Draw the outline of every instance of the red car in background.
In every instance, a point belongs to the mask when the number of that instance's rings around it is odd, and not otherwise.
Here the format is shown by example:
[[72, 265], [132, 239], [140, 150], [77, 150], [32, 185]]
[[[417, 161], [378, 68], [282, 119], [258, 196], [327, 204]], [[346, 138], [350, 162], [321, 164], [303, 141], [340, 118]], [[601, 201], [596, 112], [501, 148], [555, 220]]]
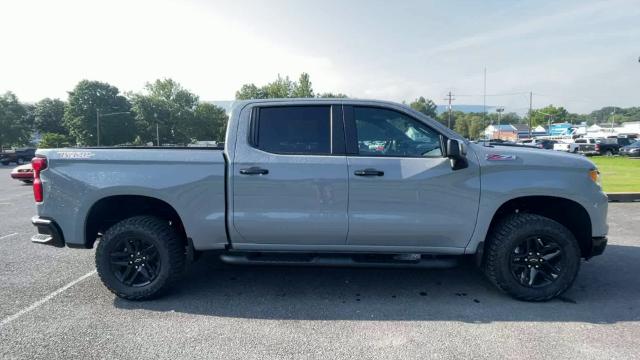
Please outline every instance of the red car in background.
[[33, 169], [31, 164], [24, 164], [26, 165], [21, 165], [13, 169], [11, 173], [11, 177], [18, 180], [22, 181], [25, 183], [32, 183], [33, 181], [34, 174]]

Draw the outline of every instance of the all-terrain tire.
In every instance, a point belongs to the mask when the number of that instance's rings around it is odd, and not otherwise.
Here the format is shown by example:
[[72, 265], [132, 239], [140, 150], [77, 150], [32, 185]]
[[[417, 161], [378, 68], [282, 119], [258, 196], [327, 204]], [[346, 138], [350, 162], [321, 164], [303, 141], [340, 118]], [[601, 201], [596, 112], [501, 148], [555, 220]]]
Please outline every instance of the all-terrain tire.
[[[160, 294], [179, 278], [185, 267], [185, 248], [184, 243], [178, 234], [171, 228], [166, 220], [151, 216], [137, 216], [118, 222], [107, 230], [98, 244], [95, 256], [97, 272], [104, 285], [118, 297], [129, 300], [142, 300], [151, 298]], [[112, 261], [116, 247], [125, 239], [140, 239], [148, 244], [152, 244], [157, 250], [156, 256], [159, 261], [158, 271], [154, 279], [149, 283], [142, 286], [130, 286], [117, 278]]]
[[[520, 213], [509, 215], [500, 221], [489, 236], [483, 264], [483, 269], [487, 277], [494, 285], [514, 298], [526, 301], [547, 301], [561, 294], [570, 288], [576, 278], [580, 267], [581, 255], [579, 246], [574, 236], [566, 227], [551, 219], [539, 215]], [[524, 241], [533, 237], [542, 237], [553, 240], [563, 255], [560, 273], [550, 284], [534, 288], [522, 284], [516, 277], [512, 271], [512, 257], [516, 248]]]

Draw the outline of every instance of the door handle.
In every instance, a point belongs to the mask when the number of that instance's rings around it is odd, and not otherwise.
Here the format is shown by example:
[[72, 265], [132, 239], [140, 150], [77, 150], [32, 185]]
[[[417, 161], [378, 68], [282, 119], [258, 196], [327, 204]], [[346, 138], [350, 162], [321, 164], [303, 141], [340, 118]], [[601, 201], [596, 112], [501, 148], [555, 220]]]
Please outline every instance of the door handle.
[[258, 167], [252, 167], [248, 168], [240, 169], [240, 174], [247, 175], [265, 175], [269, 173], [269, 170]]
[[354, 175], [359, 176], [384, 176], [384, 171], [382, 171], [375, 169], [371, 168], [367, 168], [367, 169], [358, 170], [354, 171]]

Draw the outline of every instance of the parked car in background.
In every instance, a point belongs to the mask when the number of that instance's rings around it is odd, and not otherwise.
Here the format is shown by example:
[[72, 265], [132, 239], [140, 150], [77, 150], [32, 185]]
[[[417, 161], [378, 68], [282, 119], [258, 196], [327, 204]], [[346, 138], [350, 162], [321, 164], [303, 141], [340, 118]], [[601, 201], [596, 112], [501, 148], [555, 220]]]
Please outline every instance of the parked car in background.
[[13, 179], [16, 179], [22, 181], [26, 183], [32, 183], [34, 175], [32, 166], [30, 163], [28, 164], [21, 165], [13, 169], [10, 175]]
[[640, 141], [636, 141], [626, 146], [623, 146], [619, 151], [619, 155], [624, 156], [629, 156], [636, 157], [640, 156]]
[[599, 154], [607, 156], [612, 156], [619, 153], [620, 149], [625, 146], [629, 145], [635, 141], [635, 138], [625, 137], [614, 137], [612, 138], [608, 138], [600, 139], [597, 142], [595, 147]]
[[600, 154], [599, 150], [596, 146], [600, 139], [592, 138], [579, 138], [581, 139], [576, 139], [575, 144], [577, 144], [577, 153], [585, 155], [598, 155]]
[[566, 141], [562, 141], [556, 142], [553, 146], [553, 150], [574, 153], [578, 153], [579, 143], [577, 143], [573, 140], [567, 141], [569, 140], [564, 140]]
[[11, 150], [0, 153], [0, 163], [3, 165], [8, 165], [12, 163], [19, 165], [25, 164], [30, 162], [35, 155], [36, 148], [23, 148], [19, 149]]
[[528, 140], [524, 140], [518, 141], [518, 145], [519, 144], [526, 146], [534, 147], [544, 149], [554, 149], [554, 145], [558, 142], [557, 141], [548, 139], [526, 139]]

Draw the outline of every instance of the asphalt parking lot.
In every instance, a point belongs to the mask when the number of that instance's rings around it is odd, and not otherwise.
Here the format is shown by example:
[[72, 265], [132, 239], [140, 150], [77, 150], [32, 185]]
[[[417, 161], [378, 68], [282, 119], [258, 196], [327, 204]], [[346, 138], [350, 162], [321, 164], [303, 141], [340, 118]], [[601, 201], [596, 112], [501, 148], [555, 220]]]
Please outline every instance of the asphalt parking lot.
[[584, 263], [575, 286], [561, 298], [547, 303], [528, 303], [516, 301], [498, 292], [470, 265], [448, 270], [244, 267], [223, 266], [212, 256], [205, 256], [192, 266], [175, 289], [160, 299], [144, 302], [129, 302], [118, 299], [103, 287], [94, 271], [93, 250], [59, 249], [30, 243], [29, 238], [35, 232], [29, 221], [34, 212], [31, 188], [9, 178], [10, 167], [0, 167], [0, 359], [100, 358], [224, 358], [228, 359], [281, 358], [353, 359], [374, 358], [592, 358], [640, 358], [640, 203], [614, 203], [610, 205], [610, 244], [604, 255]]

